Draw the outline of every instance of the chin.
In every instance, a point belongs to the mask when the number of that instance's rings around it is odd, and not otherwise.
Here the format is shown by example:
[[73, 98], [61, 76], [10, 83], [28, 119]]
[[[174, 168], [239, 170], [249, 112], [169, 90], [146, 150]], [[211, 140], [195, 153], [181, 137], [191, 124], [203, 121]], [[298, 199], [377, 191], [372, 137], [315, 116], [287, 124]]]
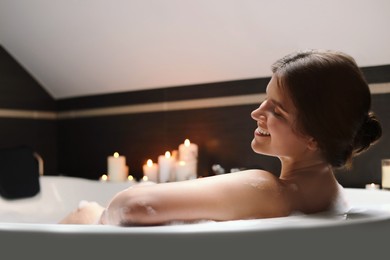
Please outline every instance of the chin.
[[253, 151], [257, 154], [269, 156], [276, 157], [278, 156], [276, 155], [275, 154], [270, 152], [271, 151], [268, 151], [262, 146], [255, 142], [257, 141], [253, 140], [251, 144], [251, 147]]
[[257, 145], [255, 141], [252, 141], [251, 146], [252, 149], [255, 153], [265, 155], [270, 155], [264, 151], [265, 150], [260, 148], [262, 147], [259, 147], [258, 143]]

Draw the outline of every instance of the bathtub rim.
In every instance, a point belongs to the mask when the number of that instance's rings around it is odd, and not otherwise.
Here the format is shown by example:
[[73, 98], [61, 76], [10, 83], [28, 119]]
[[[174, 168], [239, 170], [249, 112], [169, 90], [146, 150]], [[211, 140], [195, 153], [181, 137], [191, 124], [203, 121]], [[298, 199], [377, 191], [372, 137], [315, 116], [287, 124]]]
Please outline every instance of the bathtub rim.
[[[311, 223], [302, 223], [298, 225], [283, 225], [274, 224], [267, 226], [260, 222], [267, 222], [268, 219], [258, 219], [240, 220], [213, 222], [210, 227], [208, 222], [185, 224], [160, 225], [152, 226], [136, 226], [126, 227], [120, 226], [98, 225], [59, 224], [53, 223], [48, 224], [34, 223], [14, 223], [0, 222], [0, 233], [5, 232], [14, 232], [21, 233], [26, 232], [31, 233], [54, 234], [52, 233], [61, 234], [112, 235], [162, 235], [195, 234], [210, 235], [208, 234], [247, 233], [269, 232], [276, 231], [301, 231], [313, 229], [336, 227], [357, 227], [360, 225], [371, 224], [390, 223], [390, 212], [384, 210], [366, 209], [361, 210], [367, 210], [375, 216], [369, 219], [337, 220], [328, 219], [324, 221], [315, 221]], [[303, 221], [308, 220], [312, 220], [319, 216], [321, 217], [323, 213], [318, 213], [313, 215], [297, 216], [297, 218]], [[289, 216], [287, 217], [275, 218], [269, 219], [271, 221], [295, 217]], [[243, 223], [246, 224], [254, 224], [252, 225], [239, 225]], [[226, 223], [227, 225], [225, 229], [222, 228]]]

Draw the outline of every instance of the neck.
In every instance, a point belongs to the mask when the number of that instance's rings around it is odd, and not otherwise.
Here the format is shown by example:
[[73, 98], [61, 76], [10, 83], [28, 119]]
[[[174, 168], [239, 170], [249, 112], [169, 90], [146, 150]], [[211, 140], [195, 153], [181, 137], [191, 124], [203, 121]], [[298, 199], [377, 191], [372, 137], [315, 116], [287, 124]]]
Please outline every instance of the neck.
[[294, 160], [287, 158], [280, 158], [282, 167], [281, 172], [280, 179], [290, 179], [299, 176], [303, 174], [310, 173], [310, 174], [317, 173], [319, 174], [327, 172], [332, 172], [330, 165], [326, 161], [321, 158], [316, 158], [301, 160]]

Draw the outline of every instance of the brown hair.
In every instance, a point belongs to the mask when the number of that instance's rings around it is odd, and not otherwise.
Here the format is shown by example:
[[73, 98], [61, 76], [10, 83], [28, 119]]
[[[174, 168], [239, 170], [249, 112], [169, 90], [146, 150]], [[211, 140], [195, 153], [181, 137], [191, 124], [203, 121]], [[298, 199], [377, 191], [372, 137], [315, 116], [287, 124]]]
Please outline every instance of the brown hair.
[[318, 50], [306, 50], [290, 54], [275, 62], [272, 66], [272, 71], [278, 80], [279, 87], [286, 91], [297, 110], [296, 130], [300, 133], [308, 135], [315, 139], [326, 160], [334, 167], [351, 166], [352, 158], [356, 155], [366, 150], [381, 137], [382, 132], [380, 124], [373, 112], [370, 112], [371, 106], [371, 94], [367, 83], [361, 71], [353, 58], [344, 53], [332, 51]]

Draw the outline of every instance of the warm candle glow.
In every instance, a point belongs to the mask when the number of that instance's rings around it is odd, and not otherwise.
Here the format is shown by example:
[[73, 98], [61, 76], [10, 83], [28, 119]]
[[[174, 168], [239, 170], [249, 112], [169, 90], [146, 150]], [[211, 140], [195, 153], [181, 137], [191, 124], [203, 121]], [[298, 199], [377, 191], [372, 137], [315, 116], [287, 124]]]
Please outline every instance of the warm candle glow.
[[371, 184], [366, 184], [365, 188], [367, 189], [374, 190], [378, 190], [380, 189], [380, 185], [375, 183], [369, 183]]
[[120, 157], [119, 156], [119, 153], [117, 152], [116, 152], [112, 155], [116, 158]]
[[191, 140], [187, 139], [184, 141], [184, 145], [187, 147], [191, 146], [190, 145], [190, 141]]
[[131, 175], [129, 175], [128, 178], [129, 181], [133, 181], [134, 177]]
[[168, 150], [165, 154], [166, 159], [167, 158], [170, 158], [171, 156], [171, 154]]
[[185, 161], [179, 161], [179, 165], [183, 166], [187, 164], [186, 163]]
[[150, 159], [147, 160], [147, 165], [148, 167], [152, 167], [153, 165], [153, 161]]
[[148, 177], [147, 176], [143, 176], [142, 180], [144, 181], [148, 181]]

